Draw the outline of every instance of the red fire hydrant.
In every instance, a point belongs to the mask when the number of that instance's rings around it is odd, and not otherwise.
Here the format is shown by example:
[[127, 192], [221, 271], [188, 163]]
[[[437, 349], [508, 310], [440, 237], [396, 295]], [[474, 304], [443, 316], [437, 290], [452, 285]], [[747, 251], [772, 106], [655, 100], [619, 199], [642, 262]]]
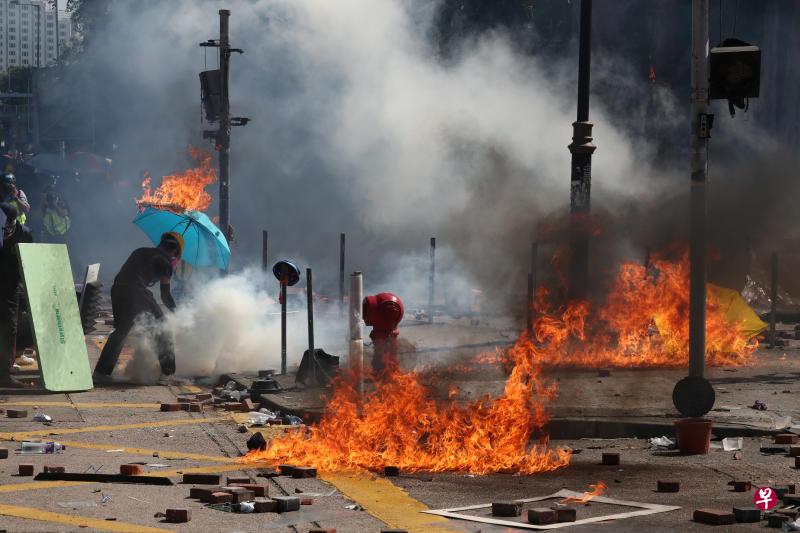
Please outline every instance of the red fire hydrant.
[[374, 350], [372, 366], [376, 375], [382, 374], [387, 367], [394, 368], [398, 367], [397, 339], [399, 332], [397, 328], [404, 315], [404, 307], [400, 298], [391, 293], [385, 292], [371, 296], [365, 297], [362, 304], [362, 311], [365, 324], [373, 328], [370, 334]]

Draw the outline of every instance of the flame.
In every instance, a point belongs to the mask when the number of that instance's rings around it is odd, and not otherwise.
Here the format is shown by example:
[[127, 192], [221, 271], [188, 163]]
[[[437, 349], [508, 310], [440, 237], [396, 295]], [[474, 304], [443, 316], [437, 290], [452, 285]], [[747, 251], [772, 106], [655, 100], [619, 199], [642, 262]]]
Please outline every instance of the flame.
[[[544, 287], [537, 290], [534, 305], [536, 313], [532, 329], [543, 364], [554, 366], [605, 367], [684, 367], [688, 365], [689, 347], [689, 265], [688, 252], [682, 251], [676, 260], [667, 259], [663, 253], [652, 256], [650, 268], [634, 262], [622, 263], [603, 306], [594, 311], [587, 301], [572, 301], [558, 308], [552, 304], [549, 291]], [[706, 336], [707, 361], [711, 365], [747, 365], [758, 345], [756, 340], [750, 340], [740, 327], [729, 322], [714, 292], [708, 290]]]
[[560, 501], [561, 504], [584, 504], [592, 499], [605, 493], [608, 486], [601, 481], [598, 481], [594, 484], [589, 484], [590, 491], [584, 493], [583, 497], [579, 498], [570, 497]]
[[205, 211], [212, 202], [212, 196], [204, 189], [209, 185], [217, 181], [217, 175], [212, 165], [212, 158], [211, 154], [203, 150], [190, 146], [189, 153], [193, 160], [197, 162], [197, 167], [187, 169], [181, 173], [164, 176], [161, 185], [156, 189], [152, 191], [150, 174], [146, 173], [142, 183], [143, 195], [136, 201], [139, 208], [152, 207], [180, 212], [189, 211]]
[[494, 400], [487, 396], [464, 405], [434, 400], [429, 389], [422, 384], [419, 374], [391, 368], [383, 380], [376, 382], [375, 391], [365, 393], [362, 403], [351, 376], [337, 379], [331, 400], [321, 421], [302, 432], [291, 433], [272, 440], [266, 450], [249, 452], [240, 462], [267, 462], [312, 465], [323, 471], [372, 470], [393, 465], [407, 472], [422, 471], [437, 472], [454, 471], [484, 474], [495, 472], [517, 472], [525, 474], [554, 470], [569, 464], [570, 450], [552, 449], [531, 441], [547, 422], [545, 405], [556, 393], [555, 385], [545, 384], [539, 373], [539, 353], [524, 333], [517, 343], [508, 350], [507, 356], [514, 364], [502, 395]]

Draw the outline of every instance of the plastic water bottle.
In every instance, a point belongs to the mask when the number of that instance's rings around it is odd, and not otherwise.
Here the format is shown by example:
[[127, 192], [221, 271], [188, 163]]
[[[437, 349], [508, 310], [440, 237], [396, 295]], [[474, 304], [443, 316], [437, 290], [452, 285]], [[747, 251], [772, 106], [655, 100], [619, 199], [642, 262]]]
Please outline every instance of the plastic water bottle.
[[26, 454], [46, 454], [59, 453], [63, 452], [66, 448], [64, 445], [56, 442], [40, 442], [24, 441], [21, 446], [21, 453]]

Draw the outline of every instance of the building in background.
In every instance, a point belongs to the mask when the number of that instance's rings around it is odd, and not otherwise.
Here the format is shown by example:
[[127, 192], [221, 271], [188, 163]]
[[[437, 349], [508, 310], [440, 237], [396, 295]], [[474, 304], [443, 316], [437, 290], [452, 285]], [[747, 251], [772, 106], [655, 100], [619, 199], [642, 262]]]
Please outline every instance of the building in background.
[[54, 65], [73, 36], [73, 28], [69, 15], [62, 11], [57, 15], [50, 2], [43, 0], [0, 0], [0, 72], [5, 72], [11, 67], [44, 67]]

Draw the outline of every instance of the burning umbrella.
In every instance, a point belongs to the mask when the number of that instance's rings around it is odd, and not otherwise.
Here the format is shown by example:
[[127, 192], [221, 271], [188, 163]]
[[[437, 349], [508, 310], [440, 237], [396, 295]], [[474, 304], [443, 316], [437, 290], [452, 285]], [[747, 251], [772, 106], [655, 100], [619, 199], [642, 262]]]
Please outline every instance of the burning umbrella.
[[181, 259], [195, 267], [211, 267], [226, 270], [230, 255], [230, 249], [227, 241], [221, 231], [204, 213], [197, 211], [176, 212], [148, 207], [135, 218], [133, 222], [141, 229], [154, 244], [159, 242], [163, 233], [174, 231], [182, 234], [184, 241], [184, 249]]

